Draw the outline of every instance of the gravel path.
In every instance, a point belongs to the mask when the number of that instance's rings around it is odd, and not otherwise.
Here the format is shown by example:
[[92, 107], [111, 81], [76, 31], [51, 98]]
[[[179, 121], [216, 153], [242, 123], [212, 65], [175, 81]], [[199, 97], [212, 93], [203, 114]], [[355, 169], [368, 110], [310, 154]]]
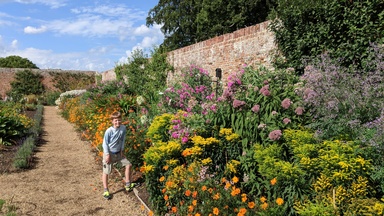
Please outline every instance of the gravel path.
[[11, 204], [17, 207], [17, 215], [108, 215], [112, 216], [119, 215], [137, 216], [146, 215], [148, 214], [133, 192], [126, 194], [123, 189], [123, 184], [120, 176], [111, 176], [110, 183], [111, 183], [110, 190], [114, 198], [108, 201], [103, 199], [102, 195], [101, 168], [95, 161], [89, 144], [85, 141], [81, 141], [73, 126], [61, 117], [55, 107], [44, 107], [43, 122], [43, 143], [39, 146], [35, 156], [36, 165], [33, 169], [17, 173], [13, 173], [0, 175], [0, 198], [6, 200], [7, 204]]

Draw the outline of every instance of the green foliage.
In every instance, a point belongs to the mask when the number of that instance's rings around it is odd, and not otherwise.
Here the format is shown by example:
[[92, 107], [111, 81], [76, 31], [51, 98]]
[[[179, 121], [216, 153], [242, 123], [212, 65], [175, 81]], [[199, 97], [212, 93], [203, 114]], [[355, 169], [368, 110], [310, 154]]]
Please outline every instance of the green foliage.
[[44, 92], [44, 93], [41, 98], [42, 102], [41, 102], [43, 105], [52, 106], [56, 105], [55, 102], [60, 96], [61, 92], [57, 91], [48, 91]]
[[18, 139], [27, 133], [28, 129], [33, 126], [33, 121], [22, 113], [24, 110], [23, 106], [19, 103], [9, 102], [0, 102], [0, 145], [14, 145]]
[[27, 70], [23, 70], [16, 72], [14, 79], [11, 83], [11, 88], [9, 95], [15, 100], [21, 99], [24, 95], [31, 95], [29, 94], [41, 95], [44, 91], [44, 86], [42, 82], [43, 78], [41, 74], [32, 72], [31, 70], [25, 69]]
[[162, 25], [161, 29], [165, 36], [165, 39], [162, 45], [172, 50], [187, 46], [216, 36], [235, 31], [239, 29], [265, 21], [269, 12], [274, 6], [275, 0], [270, 1], [250, 0], [232, 0], [223, 2], [222, 0], [215, 0], [181, 1], [168, 0], [161, 1], [153, 8], [149, 11], [147, 19], [147, 26], [158, 24]]
[[325, 1], [319, 0], [308, 2], [297, 0], [292, 1], [278, 0], [276, 8], [270, 28], [274, 33], [279, 50], [285, 59], [282, 66], [289, 67], [293, 67], [303, 72], [304, 66], [301, 60], [305, 57], [315, 57], [321, 54], [326, 53], [330, 54], [332, 58], [336, 59], [340, 58], [343, 66], [349, 66], [354, 65], [361, 68], [364, 60], [368, 58], [369, 47], [371, 42], [375, 42], [381, 45], [384, 41], [384, 24], [384, 2], [380, 0], [365, 1], [361, 0], [352, 1], [346, 0], [327, 0]]
[[[12, 204], [12, 200], [7, 203], [7, 201], [2, 199], [0, 199], [0, 213], [2, 213], [6, 216], [16, 216], [16, 212], [17, 208], [16, 206]], [[13, 197], [12, 198], [13, 200]]]
[[0, 59], [0, 67], [9, 68], [24, 68], [35, 69], [39, 69], [36, 65], [26, 58], [23, 58], [19, 56], [7, 56], [9, 57], [1, 58]]
[[128, 63], [123, 65], [119, 65], [115, 67], [115, 72], [118, 80], [126, 82], [133, 95], [141, 95], [154, 104], [159, 100], [159, 91], [161, 91], [165, 88], [164, 83], [166, 83], [167, 74], [172, 68], [169, 64], [166, 59], [166, 54], [165, 50], [155, 47], [151, 54], [151, 58], [150, 59], [144, 54], [143, 50], [134, 50], [131, 57], [128, 59]]
[[80, 73], [62, 72], [52, 72], [52, 71], [48, 73], [53, 77], [52, 81], [55, 88], [62, 92], [79, 89], [85, 89], [92, 85], [93, 84], [95, 84], [95, 75], [93, 74]]

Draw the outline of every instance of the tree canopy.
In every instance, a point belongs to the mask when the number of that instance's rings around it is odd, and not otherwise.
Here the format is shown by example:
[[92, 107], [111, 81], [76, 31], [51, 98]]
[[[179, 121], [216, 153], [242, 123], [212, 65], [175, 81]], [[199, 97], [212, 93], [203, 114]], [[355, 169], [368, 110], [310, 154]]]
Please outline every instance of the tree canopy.
[[165, 39], [162, 45], [171, 50], [177, 49], [186, 46], [220, 35], [235, 31], [239, 29], [265, 21], [268, 15], [269, 11], [273, 8], [275, 0], [225, 0], [161, 0], [156, 6], [149, 11], [147, 19], [147, 26], [158, 24], [162, 25], [161, 29], [165, 36]]
[[321, 54], [328, 53], [333, 59], [339, 59], [344, 67], [353, 65], [361, 68], [364, 61], [370, 58], [370, 54], [371, 43], [383, 44], [384, 40], [384, 1], [380, 0], [372, 0], [368, 1], [364, 0], [315, 0], [310, 2], [298, 0], [278, 0], [278, 5], [272, 17], [274, 18], [270, 26], [275, 35], [276, 40], [279, 50], [285, 59], [283, 63], [284, 67], [293, 67], [300, 70], [304, 70], [303, 58], [319, 56]]
[[26, 58], [23, 58], [19, 56], [15, 56], [14, 55], [3, 58], [0, 58], [0, 67], [9, 68], [26, 68], [35, 69], [39, 69], [35, 64]]

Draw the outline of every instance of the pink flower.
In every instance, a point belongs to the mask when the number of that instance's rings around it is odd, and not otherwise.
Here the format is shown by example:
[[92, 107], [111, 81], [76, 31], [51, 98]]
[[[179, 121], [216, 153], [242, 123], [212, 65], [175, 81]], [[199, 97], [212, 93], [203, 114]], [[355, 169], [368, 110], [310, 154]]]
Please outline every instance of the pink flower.
[[278, 114], [278, 112], [274, 111], [271, 112], [271, 113], [273, 116]]
[[302, 107], [298, 107], [295, 109], [295, 113], [298, 115], [302, 115], [304, 111], [304, 108]]
[[259, 112], [260, 109], [260, 105], [257, 104], [253, 106], [251, 110], [255, 113]]
[[292, 102], [291, 101], [289, 98], [285, 98], [281, 103], [281, 104], [284, 109], [288, 109], [290, 106]]
[[283, 121], [284, 124], [287, 124], [291, 122], [292, 121], [288, 118], [284, 118]]
[[246, 104], [244, 101], [242, 101], [235, 99], [233, 102], [233, 107], [235, 108], [239, 108]]
[[172, 134], [172, 138], [176, 138], [175, 139], [179, 138], [179, 134], [177, 132], [173, 132]]
[[260, 90], [260, 93], [264, 95], [265, 96], [270, 96], [269, 85], [267, 85], [263, 86]]
[[182, 139], [182, 143], [186, 143], [188, 141], [188, 137], [183, 137]]
[[273, 140], [274, 141], [279, 140], [281, 138], [282, 134], [281, 130], [275, 130], [269, 133], [269, 139]]

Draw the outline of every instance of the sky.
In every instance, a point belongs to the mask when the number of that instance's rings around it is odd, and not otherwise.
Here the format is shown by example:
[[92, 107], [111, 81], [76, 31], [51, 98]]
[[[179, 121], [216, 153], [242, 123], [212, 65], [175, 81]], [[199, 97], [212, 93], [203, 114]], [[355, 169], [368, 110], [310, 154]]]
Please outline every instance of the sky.
[[164, 35], [160, 32], [161, 25], [146, 27], [146, 19], [149, 10], [158, 4], [158, 0], [0, 0], [0, 58], [14, 55], [29, 59], [41, 69], [86, 70], [101, 72], [113, 69], [116, 65], [126, 63], [134, 50], [140, 49], [149, 55], [154, 46], [160, 45], [164, 39]]

